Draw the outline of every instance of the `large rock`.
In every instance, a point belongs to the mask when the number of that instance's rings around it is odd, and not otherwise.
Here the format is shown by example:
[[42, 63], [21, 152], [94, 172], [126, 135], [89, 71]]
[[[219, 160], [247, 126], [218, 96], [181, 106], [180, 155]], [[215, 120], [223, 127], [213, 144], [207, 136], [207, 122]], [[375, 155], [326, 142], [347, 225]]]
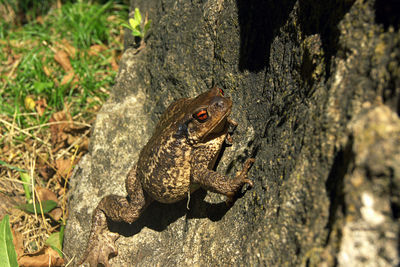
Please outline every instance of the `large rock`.
[[119, 255], [111, 260], [112, 266], [225, 266], [230, 265], [303, 266], [395, 266], [399, 264], [400, 168], [400, 58], [399, 7], [396, 1], [309, 0], [261, 1], [209, 1], [141, 0], [132, 2], [132, 8], [137, 7], [152, 20], [152, 33], [145, 48], [135, 55], [132, 37], [127, 39], [120, 72], [111, 97], [99, 113], [93, 130], [90, 153], [81, 161], [71, 182], [69, 216], [64, 243], [66, 255], [80, 258], [86, 246], [92, 211], [103, 196], [112, 193], [124, 195], [124, 182], [126, 174], [136, 161], [140, 150], [149, 138], [160, 115], [170, 103], [181, 97], [194, 96], [215, 85], [224, 88], [234, 101], [232, 116], [239, 124], [234, 135], [234, 145], [225, 149], [217, 171], [233, 176], [248, 156], [256, 156], [256, 161], [249, 174], [256, 184], [228, 210], [221, 196], [200, 190], [191, 196], [188, 210], [186, 200], [170, 205], [153, 203], [133, 225], [113, 223], [109, 227], [122, 235], [118, 240]]

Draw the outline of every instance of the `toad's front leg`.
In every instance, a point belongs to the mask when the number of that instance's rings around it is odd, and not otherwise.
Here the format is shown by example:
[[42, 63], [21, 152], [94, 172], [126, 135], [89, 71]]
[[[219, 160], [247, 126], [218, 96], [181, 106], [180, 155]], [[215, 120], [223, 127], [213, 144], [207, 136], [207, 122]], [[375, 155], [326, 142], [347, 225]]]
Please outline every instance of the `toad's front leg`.
[[140, 183], [136, 178], [136, 173], [134, 168], [128, 175], [126, 182], [126, 186], [129, 198], [114, 195], [110, 195], [103, 198], [93, 212], [92, 221], [92, 225], [88, 243], [85, 253], [79, 264], [83, 264], [88, 263], [91, 267], [95, 267], [102, 263], [106, 267], [110, 266], [108, 261], [110, 256], [114, 256], [117, 255], [117, 250], [114, 243], [118, 237], [118, 233], [113, 233], [108, 230], [107, 223], [107, 219], [117, 222], [124, 222], [131, 223], [137, 220], [145, 208], [151, 201], [148, 197], [146, 197]]
[[254, 158], [248, 158], [244, 164], [242, 170], [237, 173], [235, 179], [230, 179], [230, 178], [212, 170], [205, 168], [194, 168], [192, 176], [192, 182], [199, 184], [202, 187], [207, 190], [228, 196], [227, 203], [231, 203], [234, 199], [237, 194], [244, 184], [248, 184], [253, 187], [253, 182], [247, 178], [247, 174], [251, 166], [255, 160]]

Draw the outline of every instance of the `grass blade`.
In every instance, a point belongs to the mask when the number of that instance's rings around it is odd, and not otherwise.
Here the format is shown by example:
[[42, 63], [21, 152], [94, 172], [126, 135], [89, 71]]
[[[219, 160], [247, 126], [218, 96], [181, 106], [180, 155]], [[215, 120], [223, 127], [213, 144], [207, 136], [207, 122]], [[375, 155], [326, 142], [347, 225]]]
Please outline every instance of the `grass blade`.
[[31, 192], [30, 188], [31, 182], [31, 178], [28, 174], [24, 172], [20, 172], [20, 177], [23, 183], [23, 187], [25, 192], [25, 196], [27, 201], [31, 200]]
[[15, 170], [21, 172], [27, 172], [26, 170], [16, 167], [13, 166], [8, 164], [9, 163], [3, 162], [5, 161], [0, 160], [0, 165], [2, 165], [12, 170]]

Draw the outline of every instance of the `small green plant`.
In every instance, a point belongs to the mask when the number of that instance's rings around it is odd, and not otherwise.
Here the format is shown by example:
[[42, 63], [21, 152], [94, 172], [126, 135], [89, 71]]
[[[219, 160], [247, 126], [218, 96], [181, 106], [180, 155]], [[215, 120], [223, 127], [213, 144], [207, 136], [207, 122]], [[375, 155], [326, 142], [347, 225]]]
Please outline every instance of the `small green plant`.
[[62, 224], [60, 232], [55, 232], [50, 235], [47, 239], [45, 243], [45, 244], [49, 246], [59, 254], [61, 258], [63, 257], [62, 250], [62, 245], [64, 234], [64, 230], [65, 226], [63, 225]]
[[51, 200], [40, 201], [36, 201], [34, 205], [33, 201], [32, 194], [30, 186], [32, 183], [32, 178], [26, 172], [20, 171], [20, 177], [23, 183], [24, 191], [25, 191], [26, 203], [24, 204], [18, 205], [17, 208], [26, 212], [35, 214], [36, 213], [42, 214], [41, 213], [47, 214], [55, 208], [57, 207], [57, 203], [55, 201]]
[[130, 18], [129, 21], [129, 25], [125, 24], [121, 24], [125, 27], [131, 30], [133, 36], [140, 38], [141, 47], [143, 45], [144, 45], [145, 38], [147, 37], [151, 24], [151, 20], [147, 20], [147, 15], [143, 22], [142, 17], [142, 16], [138, 8], [135, 8], [134, 14], [134, 18]]
[[2, 266], [18, 267], [17, 259], [17, 257], [13, 243], [13, 239], [9, 221], [9, 216], [5, 215], [3, 219], [1, 220], [0, 225], [0, 257], [2, 260]]

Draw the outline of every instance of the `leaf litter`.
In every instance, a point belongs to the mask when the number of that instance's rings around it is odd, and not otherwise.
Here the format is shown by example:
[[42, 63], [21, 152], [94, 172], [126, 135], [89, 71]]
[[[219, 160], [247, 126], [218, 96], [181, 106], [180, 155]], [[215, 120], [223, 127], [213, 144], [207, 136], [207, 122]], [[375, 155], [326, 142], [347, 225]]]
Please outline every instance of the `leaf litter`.
[[[3, 162], [8, 163], [0, 166], [0, 204], [0, 215], [9, 214], [13, 232], [21, 236], [20, 238], [14, 236], [19, 243], [17, 247], [24, 248], [17, 250], [19, 266], [48, 266], [49, 262], [52, 262], [51, 266], [61, 266], [64, 261], [59, 254], [45, 244], [50, 234], [60, 230], [65, 223], [68, 212], [66, 208], [66, 194], [68, 187], [68, 180], [71, 176], [73, 168], [79, 160], [87, 151], [90, 125], [83, 123], [76, 124], [71, 116], [64, 111], [53, 113], [53, 119], [45, 126], [39, 128], [30, 135], [20, 140], [16, 138], [28, 130], [18, 128], [13, 121], [6, 123], [7, 118], [0, 117], [1, 131], [6, 133], [0, 138], [4, 141], [0, 147]], [[29, 201], [25, 195], [20, 176], [22, 172], [16, 170], [28, 171], [32, 181], [28, 184], [33, 196]], [[20, 204], [29, 205], [29, 203], [43, 204], [36, 208], [36, 212], [27, 212], [17, 208]], [[42, 215], [39, 208], [46, 209], [44, 205], [48, 201], [53, 201], [57, 206], [49, 211], [45, 210]], [[10, 166], [18, 168], [13, 170]]]
[[[69, 180], [72, 175], [74, 168], [82, 157], [88, 150], [91, 124], [103, 101], [96, 96], [88, 97], [86, 109], [72, 115], [70, 109], [73, 99], [64, 102], [64, 110], [56, 111], [54, 106], [49, 106], [49, 99], [44, 95], [40, 93], [26, 95], [23, 100], [23, 107], [26, 113], [15, 112], [12, 117], [0, 113], [0, 219], [9, 214], [14, 244], [20, 266], [60, 266], [66, 264], [67, 258], [61, 256], [62, 233], [68, 216], [67, 203], [67, 194], [69, 187]], [[79, 84], [82, 79], [74, 68], [70, 60], [85, 59], [85, 56], [106, 58], [106, 68], [95, 73], [96, 79], [102, 79], [112, 71], [117, 71], [122, 49], [117, 49], [101, 44], [94, 44], [86, 52], [78, 50], [65, 38], [57, 41], [15, 40], [0, 40], [1, 51], [9, 56], [0, 65], [0, 97], [8, 85], [17, 77], [19, 67], [24, 58], [24, 54], [21, 49], [29, 50], [41, 45], [50, 48], [53, 54], [46, 54], [39, 52], [38, 56], [41, 60], [41, 70], [52, 82], [34, 84], [38, 92], [50, 87], [68, 86], [69, 90], [81, 90]], [[120, 26], [115, 37], [116, 42], [122, 44], [123, 30]], [[42, 23], [47, 18], [37, 17], [38, 22]], [[101, 87], [100, 92], [108, 94], [107, 90]], [[21, 209], [21, 205], [25, 205], [29, 211]], [[25, 120], [27, 124], [20, 124], [21, 119]], [[109, 16], [110, 21], [119, 19]], [[50, 208], [46, 203], [55, 203]], [[20, 176], [29, 177], [23, 181]], [[27, 198], [26, 190], [30, 191]], [[42, 120], [47, 116], [48, 120]]]

